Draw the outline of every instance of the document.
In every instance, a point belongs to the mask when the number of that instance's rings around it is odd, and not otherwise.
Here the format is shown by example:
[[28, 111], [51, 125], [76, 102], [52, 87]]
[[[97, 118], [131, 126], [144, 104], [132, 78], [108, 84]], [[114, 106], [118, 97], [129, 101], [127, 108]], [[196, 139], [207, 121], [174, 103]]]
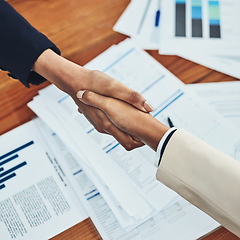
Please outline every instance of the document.
[[[77, 112], [77, 108], [71, 98], [54, 87], [50, 86], [42, 91], [29, 105], [57, 134], [76, 157], [79, 167], [75, 176], [81, 177], [84, 172], [92, 183], [90, 188], [84, 189], [83, 195], [89, 196], [87, 202], [99, 200], [102, 206], [108, 206], [111, 211], [107, 210], [103, 213], [113, 214], [114, 218], [107, 216], [107, 223], [100, 213], [94, 213], [93, 209], [88, 212], [102, 236], [108, 234], [109, 239], [115, 239], [122, 231], [130, 234], [148, 221], [164, 210], [167, 205], [175, 199], [176, 195], [154, 180], [156, 171], [153, 166], [154, 153], [146, 147], [137, 149], [132, 152], [126, 152], [111, 136], [100, 134], [90, 125], [84, 117]], [[117, 45], [112, 47], [85, 66], [91, 69], [97, 69], [102, 71], [140, 92], [155, 108], [153, 115], [167, 125], [167, 118], [170, 117], [177, 128], [182, 127], [215, 147], [239, 160], [240, 138], [239, 131], [206, 104], [200, 102], [192, 92], [179, 80], [144, 51], [136, 47], [131, 40], [127, 40]], [[205, 220], [206, 226], [200, 225], [194, 217], [190, 222], [199, 226], [202, 230], [196, 229], [191, 234], [203, 234], [204, 230], [209, 231], [209, 222]], [[169, 233], [165, 232], [163, 234], [174, 234], [173, 229], [178, 228], [179, 221], [173, 226]], [[119, 224], [121, 231], [116, 226], [115, 220]], [[122, 182], [128, 184], [124, 190]], [[187, 238], [184, 234], [179, 233], [178, 235]], [[138, 205], [132, 209], [132, 204]], [[151, 239], [157, 239], [153, 234]], [[115, 168], [114, 178], [112, 172]], [[189, 212], [194, 211], [189, 207]], [[112, 229], [109, 225], [113, 222]]]
[[185, 239], [196, 239], [219, 226], [219, 224], [186, 201], [179, 197], [177, 197], [171, 202], [161, 211], [157, 213], [152, 217], [131, 231], [127, 231], [122, 228], [110, 208], [97, 189], [83, 170], [74, 156], [66, 147], [58, 136], [43, 123], [39, 119], [38, 125], [38, 129], [46, 141], [45, 143], [49, 145], [54, 155], [58, 157], [59, 162], [63, 168], [68, 179], [77, 196], [79, 197], [79, 201], [84, 205], [91, 218], [98, 230], [104, 240], [113, 239], [140, 240], [139, 239], [145, 240], [172, 239]]
[[240, 72], [239, 68], [240, 62], [240, 56], [221, 56], [207, 55], [209, 54], [203, 55], [201, 54], [197, 55], [185, 54], [183, 53], [178, 55], [189, 60], [197, 63], [210, 68], [226, 74], [234, 77], [240, 79]]
[[[212, 109], [204, 103], [200, 104], [198, 100], [195, 100], [195, 95], [178, 79], [144, 51], [137, 48], [129, 39], [118, 45], [120, 55], [116, 53], [116, 59], [112, 62], [115, 64], [108, 64], [107, 59], [111, 57], [114, 58], [114, 53], [106, 52], [105, 55], [99, 56], [108, 67], [97, 68], [103, 71], [109, 75], [138, 91], [153, 105], [155, 109], [152, 114], [158, 119], [167, 125], [167, 117], [170, 117], [175, 123], [175, 127], [181, 127], [191, 132], [195, 135], [200, 138], [229, 155], [234, 157], [235, 147], [236, 143], [240, 140], [239, 133], [231, 124], [218, 114], [212, 111]], [[97, 59], [86, 66], [94, 69], [94, 64], [98, 63]], [[223, 139], [219, 140], [219, 133], [222, 133]], [[231, 144], [227, 143], [226, 138], [232, 141]], [[222, 148], [223, 144], [226, 146]], [[198, 128], [195, 127], [197, 124]]]
[[204, 101], [233, 125], [240, 130], [240, 81], [234, 81], [232, 82], [207, 83], [195, 84], [190, 84], [186, 86], [197, 94], [201, 101]]
[[[121, 165], [116, 161], [121, 159], [118, 155], [120, 153], [125, 155], [126, 152], [112, 137], [100, 134], [95, 131], [91, 125], [87, 122], [83, 116], [77, 113], [77, 110], [71, 99], [67, 97], [59, 98], [57, 105], [50, 106], [50, 100], [47, 101], [49, 106], [53, 107], [58, 112], [63, 112], [63, 114], [55, 119], [62, 119], [62, 121], [67, 114], [68, 119], [62, 123], [63, 125], [62, 129], [68, 129], [67, 132], [71, 134], [72, 138], [78, 139], [73, 142], [78, 143], [77, 151], [81, 150], [81, 154], [85, 160], [91, 158], [90, 160], [95, 160], [94, 165], [83, 170], [90, 171], [94, 170], [101, 178], [104, 188], [100, 185], [98, 180], [94, 176], [93, 182], [98, 186], [99, 190], [103, 195], [110, 206], [114, 207], [111, 197], [105, 195], [106, 191], [106, 186], [119, 204], [116, 210], [123, 209], [126, 213], [119, 216], [119, 220], [123, 227], [130, 227], [134, 223], [139, 221], [142, 222], [154, 212], [161, 209], [171, 200], [176, 196], [176, 193], [170, 190], [156, 180], [155, 177], [156, 170], [152, 163], [148, 160], [143, 161], [147, 157], [142, 154], [137, 154], [129, 153], [128, 158], [128, 167], [124, 166], [124, 162], [122, 158], [122, 165]], [[29, 106], [42, 117], [39, 113], [39, 104], [35, 108], [31, 102]], [[51, 93], [49, 96], [54, 96], [52, 89], [48, 88], [46, 92]], [[58, 111], [59, 103], [60, 102], [60, 106], [69, 107]], [[113, 149], [115, 149], [116, 156], [110, 155], [111, 150], [113, 154]], [[132, 211], [137, 211], [134, 216], [130, 215]], [[71, 141], [66, 141], [67, 145], [72, 148], [69, 143]], [[58, 130], [54, 123], [53, 126], [54, 130]], [[123, 204], [121, 202], [124, 198], [127, 200]], [[73, 129], [69, 129], [69, 125], [74, 126]], [[126, 220], [126, 216], [130, 216], [130, 219]], [[82, 127], [86, 128], [83, 133]], [[80, 129], [79, 130], [76, 135], [76, 129]], [[90, 172], [91, 177], [95, 175]], [[64, 135], [64, 140], [68, 139]], [[99, 168], [103, 172], [100, 174]], [[141, 219], [137, 216], [141, 214]], [[130, 207], [133, 205], [137, 205], [132, 208]], [[104, 178], [101, 176], [105, 173]], [[75, 112], [71, 112], [74, 108]], [[85, 141], [85, 145], [81, 142]], [[93, 147], [96, 151], [92, 151]], [[121, 198], [118, 198], [119, 194]], [[114, 189], [113, 184], [115, 184]]]
[[160, 27], [161, 9], [160, 11], [161, 4], [161, 0], [132, 0], [129, 5], [124, 12], [113, 28], [116, 31], [124, 34], [130, 36], [137, 46], [144, 49], [159, 49], [160, 43]]
[[240, 19], [239, 11], [240, 7], [240, 2], [237, 0], [162, 0], [161, 8], [162, 12], [160, 24], [160, 53], [164, 54], [191, 55], [206, 53], [209, 55], [220, 56], [240, 56], [240, 48], [239, 44], [240, 38], [240, 29], [238, 26]]
[[1, 239], [17, 239], [21, 240], [36, 239], [48, 239], [54, 236], [85, 219], [87, 215], [81, 204], [77, 202], [77, 199], [69, 185], [63, 170], [59, 164], [57, 158], [49, 152], [46, 148], [42, 148], [42, 141], [36, 128], [34, 120], [17, 128], [1, 136], [0, 141], [1, 148], [0, 151], [0, 225]]
[[[88, 136], [82, 136], [86, 133], [83, 133], [78, 132], [83, 139], [87, 144], [89, 146], [85, 146], [78, 142], [73, 141], [69, 134], [71, 131], [67, 130], [64, 134], [63, 130], [68, 129], [63, 125], [58, 128], [58, 124], [54, 123], [57, 122], [63, 117], [57, 117], [53, 120], [55, 116], [50, 114], [54, 113], [52, 111], [46, 112], [47, 108], [45, 107], [46, 103], [41, 103], [37, 97], [33, 102], [28, 105], [35, 111], [37, 111], [40, 117], [50, 125], [52, 129], [56, 130], [60, 135], [64, 142], [69, 148], [76, 152], [78, 156], [82, 156], [78, 161], [83, 160], [81, 163], [84, 170], [88, 175], [102, 194], [114, 213], [118, 220], [122, 225], [122, 226], [126, 228], [128, 227], [133, 228], [136, 224], [138, 219], [133, 218], [133, 216], [127, 214], [120, 204], [117, 200], [115, 196], [110, 190], [109, 188], [99, 176], [99, 174], [94, 169], [87, 161], [88, 157], [82, 153], [80, 147], [84, 146], [88, 151], [92, 151], [93, 144], [88, 138]], [[141, 197], [133, 188], [129, 194], [127, 186], [123, 192], [123, 193], [120, 190], [118, 194], [125, 194], [124, 195], [127, 199], [129, 195], [131, 197], [129, 200], [131, 206], [132, 199], [137, 199], [138, 205], [137, 207], [141, 206], [146, 208], [142, 211], [143, 213], [150, 208], [148, 208], [149, 204], [148, 205], [145, 201], [141, 201]], [[97, 145], [95, 149], [96, 153], [95, 158], [96, 156], [99, 160], [99, 156], [97, 156]], [[56, 92], [62, 94], [60, 91], [55, 88]], [[109, 168], [109, 166], [105, 166], [106, 172]], [[76, 106], [71, 104], [74, 108], [77, 112]], [[54, 96], [54, 91], [53, 91], [50, 96]], [[47, 88], [48, 92], [52, 88]], [[124, 182], [127, 180], [122, 177]], [[133, 198], [134, 194], [137, 195]], [[84, 117], [82, 118], [86, 121]], [[144, 220], [142, 218], [141, 222]], [[64, 100], [64, 104], [66, 103]], [[128, 185], [130, 185], [128, 181]], [[48, 120], [51, 119], [51, 121]]]
[[[203, 41], [207, 40], [207, 38], [203, 39], [199, 36], [196, 35], [204, 30], [205, 34], [210, 34], [206, 32], [218, 28], [217, 26], [202, 25], [203, 23], [207, 23], [206, 14], [210, 14], [206, 5], [206, 1], [198, 0], [200, 1], [183, 1], [175, 4], [175, 14], [179, 13], [175, 18], [175, 23], [174, 21], [175, 28], [185, 29], [186, 33], [188, 28], [190, 37], [185, 36], [185, 38], [178, 36], [174, 39], [174, 45], [169, 46], [174, 52], [169, 53], [178, 55], [189, 60], [229, 75], [240, 79], [239, 63], [240, 65], [240, 53], [236, 56], [226, 55], [221, 55], [218, 51], [213, 54], [209, 54], [209, 49], [210, 45], [200, 51], [197, 48], [201, 47], [199, 44]], [[160, 21], [162, 21], [162, 8], [161, 0], [132, 0], [113, 28], [116, 31], [129, 36], [134, 41], [136, 46], [145, 49], [157, 49], [161, 51], [160, 47], [161, 43], [160, 42], [161, 26]], [[194, 46], [199, 45], [198, 47], [189, 52], [189, 50], [184, 48], [183, 41], [192, 41]], [[176, 19], [181, 17], [181, 12], [185, 17], [184, 19], [187, 29], [177, 24]], [[164, 22], [165, 28], [167, 32], [167, 36], [176, 29], [171, 29], [169, 22]], [[232, 35], [236, 32], [234, 23], [228, 30]], [[223, 1], [219, 1], [219, 9], [224, 8], [221, 12], [225, 13], [225, 7], [221, 5]], [[229, 11], [237, 6], [231, 3], [228, 7]], [[201, 19], [194, 19], [193, 14], [200, 14]], [[221, 18], [219, 22], [227, 28], [225, 24], [225, 20]], [[216, 12], [218, 1], [215, 1], [215, 7], [211, 11]], [[172, 11], [174, 10], [169, 8], [165, 11]], [[212, 36], [211, 41], [217, 41]], [[194, 34], [191, 38], [191, 31]], [[165, 34], [162, 38], [166, 38]], [[201, 17], [203, 14], [205, 18]], [[219, 32], [222, 30], [219, 28]]]

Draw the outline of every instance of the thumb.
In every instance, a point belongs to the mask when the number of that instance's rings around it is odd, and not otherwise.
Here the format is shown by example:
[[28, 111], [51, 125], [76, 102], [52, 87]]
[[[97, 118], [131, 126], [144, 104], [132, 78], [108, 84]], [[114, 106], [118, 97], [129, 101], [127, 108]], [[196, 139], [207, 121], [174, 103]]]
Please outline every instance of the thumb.
[[88, 90], [82, 90], [77, 92], [77, 98], [85, 104], [100, 109], [104, 111], [106, 103], [106, 97], [103, 96], [96, 93], [92, 92]]

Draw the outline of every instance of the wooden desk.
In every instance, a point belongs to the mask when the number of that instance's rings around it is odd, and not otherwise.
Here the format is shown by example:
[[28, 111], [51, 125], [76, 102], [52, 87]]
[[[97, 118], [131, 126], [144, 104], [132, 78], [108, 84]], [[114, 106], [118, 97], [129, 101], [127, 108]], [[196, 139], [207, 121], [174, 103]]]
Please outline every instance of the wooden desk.
[[[34, 26], [50, 38], [61, 50], [63, 56], [81, 65], [85, 64], [109, 47], [113, 44], [124, 40], [125, 36], [114, 32], [112, 28], [115, 23], [130, 1], [130, 0], [49, 0], [42, 1], [31, 0], [9, 0], [8, 2], [14, 7]], [[6, 73], [0, 72], [0, 94], [1, 98], [0, 105], [0, 135], [30, 120], [36, 115], [25, 105], [37, 94], [38, 90], [48, 85], [46, 82], [40, 86], [34, 86], [29, 89], [25, 88], [22, 84], [9, 78]], [[154, 57], [185, 83], [213, 82], [224, 81], [234, 81], [236, 79], [188, 61], [176, 56], [162, 56], [158, 55], [157, 51], [147, 51]], [[89, 218], [66, 231], [53, 238], [55, 240], [96, 240], [101, 238]], [[221, 228], [204, 238], [204, 240], [232, 240], [239, 239], [225, 229]]]

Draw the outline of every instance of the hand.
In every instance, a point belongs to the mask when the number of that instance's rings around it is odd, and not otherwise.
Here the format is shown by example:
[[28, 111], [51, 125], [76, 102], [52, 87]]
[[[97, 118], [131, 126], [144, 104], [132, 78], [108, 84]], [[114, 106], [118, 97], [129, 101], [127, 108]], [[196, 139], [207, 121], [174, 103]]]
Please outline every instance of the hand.
[[73, 97], [80, 90], [89, 90], [102, 95], [119, 99], [128, 103], [143, 111], [148, 112], [154, 111], [153, 110], [152, 106], [137, 92], [128, 87], [120, 82], [101, 72], [96, 70], [89, 70], [78, 65], [58, 55], [54, 52], [49, 49], [42, 53], [33, 66], [33, 70], [40, 74], [59, 88]]
[[161, 123], [150, 114], [138, 110], [134, 107], [122, 101], [112, 98], [107, 97], [94, 93], [90, 91], [81, 91], [81, 101], [86, 104], [94, 107], [99, 109], [106, 114], [107, 117], [113, 124], [124, 132], [127, 133], [140, 141], [145, 143], [151, 147], [156, 152], [158, 144], [160, 140], [169, 128]]
[[90, 121], [99, 132], [110, 134], [118, 140], [120, 144], [124, 146], [127, 151], [143, 145], [142, 143], [137, 141], [130, 136], [122, 131], [112, 124], [103, 112], [98, 109], [86, 105], [80, 102], [77, 97], [77, 91], [83, 89], [88, 89], [104, 95], [120, 99], [129, 103], [143, 111], [153, 111], [152, 107], [148, 104], [142, 96], [128, 87], [103, 73], [99, 71], [91, 71], [69, 61], [59, 56], [51, 50], [49, 49], [42, 53], [33, 66], [33, 70], [35, 71], [47, 79], [59, 88], [70, 95], [78, 106], [80, 112], [84, 114], [86, 118]]
[[128, 151], [140, 147], [144, 145], [142, 142], [138, 141], [132, 137], [115, 126], [101, 110], [94, 107], [92, 107], [80, 102], [78, 105], [79, 107], [79, 112], [84, 114], [91, 124], [95, 127], [98, 132], [102, 133], [106, 133], [111, 135]]

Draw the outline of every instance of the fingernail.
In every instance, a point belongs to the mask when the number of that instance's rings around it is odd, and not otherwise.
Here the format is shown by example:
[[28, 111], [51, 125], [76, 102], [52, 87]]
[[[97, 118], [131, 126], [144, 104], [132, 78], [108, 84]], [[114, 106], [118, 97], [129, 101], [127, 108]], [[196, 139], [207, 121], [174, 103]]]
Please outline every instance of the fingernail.
[[78, 97], [76, 98], [82, 99], [83, 98], [83, 94], [84, 94], [86, 90], [80, 90], [82, 91], [78, 91], [76, 95]]
[[146, 101], [144, 103], [144, 107], [147, 112], [151, 112], [155, 109]]

